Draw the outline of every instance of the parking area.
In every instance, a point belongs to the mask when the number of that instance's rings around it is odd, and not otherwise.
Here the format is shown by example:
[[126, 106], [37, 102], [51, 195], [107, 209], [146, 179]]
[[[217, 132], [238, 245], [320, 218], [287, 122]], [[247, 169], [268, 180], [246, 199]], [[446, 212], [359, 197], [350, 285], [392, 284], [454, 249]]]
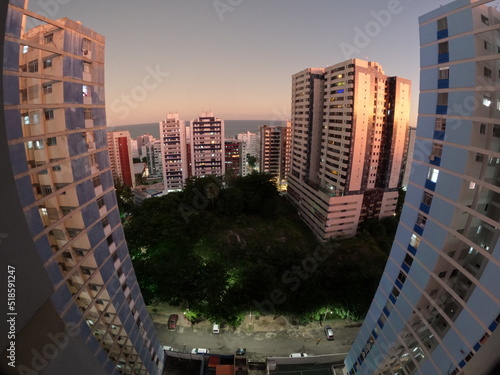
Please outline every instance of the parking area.
[[[192, 325], [184, 316], [182, 311], [166, 310], [151, 314], [160, 339], [164, 345], [171, 346], [175, 351], [188, 353], [194, 348], [201, 348], [208, 349], [212, 353], [227, 355], [234, 354], [238, 348], [246, 348], [246, 355], [250, 361], [265, 361], [267, 357], [287, 357], [292, 353], [306, 353], [310, 355], [346, 355], [352, 344], [359, 330], [360, 322], [355, 323], [341, 320], [328, 320], [321, 325], [317, 322], [301, 326], [290, 324], [285, 317], [262, 316], [257, 319], [253, 316], [248, 315], [242, 325], [236, 329], [229, 327], [219, 326], [220, 334], [213, 334], [213, 323], [206, 321]], [[168, 319], [172, 312], [179, 315], [175, 330], [168, 329]], [[335, 340], [328, 341], [323, 329], [328, 324], [334, 332]]]

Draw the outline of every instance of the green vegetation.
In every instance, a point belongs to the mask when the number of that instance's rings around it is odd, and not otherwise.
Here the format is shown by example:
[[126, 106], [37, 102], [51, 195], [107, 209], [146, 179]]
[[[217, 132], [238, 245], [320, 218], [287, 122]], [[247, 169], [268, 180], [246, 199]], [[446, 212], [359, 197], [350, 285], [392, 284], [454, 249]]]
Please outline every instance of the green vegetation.
[[210, 320], [237, 326], [248, 312], [258, 310], [262, 314], [289, 315], [300, 321], [309, 321], [327, 313], [326, 307], [338, 317], [357, 319], [364, 316], [373, 297], [388, 256], [397, 218], [391, 218], [381, 222], [369, 221], [357, 237], [320, 245], [289, 204], [278, 192], [269, 174], [254, 173], [244, 177], [232, 177], [223, 189], [220, 180], [215, 177], [188, 180], [186, 187], [183, 191], [144, 201], [141, 207], [135, 207], [125, 226], [127, 241], [145, 301], [149, 304], [154, 300], [189, 307], [190, 319], [197, 320], [202, 316]]

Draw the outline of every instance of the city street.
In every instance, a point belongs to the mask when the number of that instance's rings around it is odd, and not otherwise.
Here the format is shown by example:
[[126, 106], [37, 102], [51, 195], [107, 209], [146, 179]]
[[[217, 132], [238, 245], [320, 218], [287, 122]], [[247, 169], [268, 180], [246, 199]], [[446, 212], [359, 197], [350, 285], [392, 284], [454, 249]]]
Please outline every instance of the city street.
[[[258, 319], [246, 315], [245, 322], [236, 329], [228, 327], [222, 327], [220, 334], [212, 334], [212, 324], [206, 321], [193, 325], [183, 316], [182, 312], [173, 310], [168, 312], [164, 311], [151, 314], [160, 339], [163, 344], [172, 347], [179, 352], [188, 352], [193, 348], [205, 348], [216, 354], [233, 354], [237, 348], [246, 348], [249, 361], [265, 361], [266, 357], [277, 356], [288, 356], [292, 353], [304, 352], [310, 355], [346, 355], [359, 331], [360, 323], [341, 320], [327, 320], [323, 325], [330, 325], [335, 333], [335, 341], [327, 341], [322, 326], [317, 322], [299, 326], [291, 325], [284, 317], [262, 316]], [[179, 317], [176, 330], [167, 330], [167, 321], [169, 313], [177, 313]]]

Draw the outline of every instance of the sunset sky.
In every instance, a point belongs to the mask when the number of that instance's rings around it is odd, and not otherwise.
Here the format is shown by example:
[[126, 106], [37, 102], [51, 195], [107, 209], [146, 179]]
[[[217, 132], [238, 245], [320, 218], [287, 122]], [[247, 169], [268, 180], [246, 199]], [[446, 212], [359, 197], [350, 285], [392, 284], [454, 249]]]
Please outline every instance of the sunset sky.
[[67, 17], [80, 22], [106, 37], [106, 97], [108, 125], [118, 125], [157, 122], [163, 119], [167, 112], [179, 112], [181, 119], [190, 120], [196, 117], [203, 111], [213, 111], [216, 116], [226, 119], [242, 119], [283, 120], [290, 118], [291, 75], [308, 67], [324, 67], [352, 58], [366, 59], [379, 62], [387, 75], [396, 75], [413, 80], [411, 126], [416, 124], [419, 70], [418, 17], [448, 2], [432, 0], [358, 0], [344, 1], [322, 0], [62, 0], [30, 0], [29, 9], [53, 19]]

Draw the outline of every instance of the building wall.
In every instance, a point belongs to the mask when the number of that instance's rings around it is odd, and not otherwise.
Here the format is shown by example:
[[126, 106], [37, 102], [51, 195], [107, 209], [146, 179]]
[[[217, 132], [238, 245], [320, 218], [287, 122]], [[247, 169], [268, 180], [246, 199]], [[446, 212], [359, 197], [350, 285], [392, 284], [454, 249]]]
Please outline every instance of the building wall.
[[202, 113], [200, 117], [191, 121], [190, 132], [191, 170], [193, 177], [201, 177], [211, 175], [223, 176], [225, 172], [224, 128], [224, 121], [215, 117], [210, 111], [206, 113]]
[[482, 5], [488, 1], [474, 1], [458, 0], [420, 17], [421, 61], [421, 89], [418, 121], [413, 160], [405, 203], [391, 253], [378, 289], [361, 330], [345, 362], [347, 374], [490, 374], [494, 365], [500, 363], [500, 355], [498, 351], [500, 314], [499, 225], [500, 220], [498, 176], [500, 171], [500, 127], [496, 124], [500, 115], [499, 94], [497, 87], [499, 62], [497, 51], [500, 41], [497, 30], [500, 23], [500, 14], [495, 8]]
[[[292, 102], [291, 161], [288, 188], [290, 200], [296, 205], [300, 213], [311, 218], [316, 233], [324, 233], [319, 237], [324, 240], [332, 236], [351, 236], [355, 234], [358, 224], [369, 218], [380, 218], [394, 214], [392, 201], [386, 193], [397, 191], [402, 177], [402, 167], [409, 119], [410, 81], [399, 77], [387, 77], [378, 63], [352, 59], [321, 69], [307, 69], [294, 75], [292, 81]], [[357, 201], [362, 203], [360, 209], [341, 220], [329, 222], [325, 219], [334, 209], [328, 205], [336, 201], [324, 198], [317, 201], [316, 195], [337, 198], [347, 195], [358, 196]]]
[[[24, 1], [2, 2], [2, 9], [8, 8], [8, 18], [2, 13], [2, 23], [6, 20], [2, 75], [3, 95], [0, 132], [2, 205], [9, 215], [2, 215], [2, 258], [16, 276], [15, 319], [16, 368], [10, 366], [7, 356], [13, 343], [5, 334], [0, 339], [0, 373], [5, 374], [31, 373], [116, 374], [128, 367], [140, 374], [161, 374], [164, 353], [156, 337], [137, 283], [123, 234], [114, 189], [106, 136], [104, 97], [104, 37], [70, 19], [50, 21], [24, 35], [23, 28]], [[1, 293], [2, 302], [7, 307], [6, 294]]]

